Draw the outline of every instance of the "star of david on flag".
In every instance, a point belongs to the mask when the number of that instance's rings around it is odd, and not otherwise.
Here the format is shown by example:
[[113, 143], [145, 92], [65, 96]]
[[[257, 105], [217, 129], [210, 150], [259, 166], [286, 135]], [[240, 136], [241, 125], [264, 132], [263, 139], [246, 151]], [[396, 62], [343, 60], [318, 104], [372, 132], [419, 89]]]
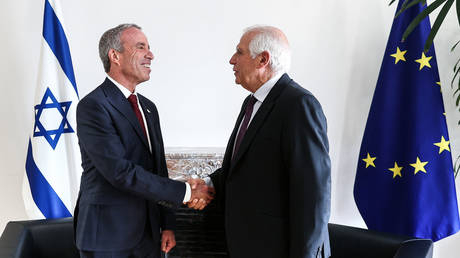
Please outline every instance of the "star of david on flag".
[[[35, 108], [36, 115], [35, 116], [34, 137], [44, 136], [48, 142], [53, 149], [55, 149], [60, 137], [64, 133], [73, 133], [74, 131], [70, 125], [67, 119], [67, 114], [72, 101], [62, 102], [58, 102], [57, 100], [49, 88], [48, 87], [40, 104], [36, 105]], [[56, 117], [54, 116], [49, 119], [59, 122], [59, 125], [57, 129], [47, 130], [41, 120], [40, 120], [46, 111], [51, 109], [55, 109], [60, 114]]]
[[[415, 17], [426, 7], [418, 4], [405, 11], [398, 17], [394, 19], [370, 109], [360, 151], [354, 189], [355, 202], [368, 228], [372, 230], [428, 239], [435, 241], [456, 233], [460, 228], [452, 159], [442, 97], [440, 90], [440, 82], [435, 55], [434, 46], [427, 52], [423, 52], [424, 43], [430, 32], [430, 22], [428, 17], [422, 21], [403, 43], [401, 40], [404, 30]], [[404, 1], [399, 0], [398, 11]]]
[[68, 42], [62, 21], [62, 16], [58, 0], [45, 0], [42, 44], [37, 84], [33, 109], [35, 115], [31, 133], [29, 139], [25, 168], [25, 175], [23, 189], [23, 195], [26, 211], [30, 218], [51, 218], [70, 217], [75, 207], [81, 175], [81, 161], [77, 137], [74, 129], [76, 124], [76, 106], [79, 100]]

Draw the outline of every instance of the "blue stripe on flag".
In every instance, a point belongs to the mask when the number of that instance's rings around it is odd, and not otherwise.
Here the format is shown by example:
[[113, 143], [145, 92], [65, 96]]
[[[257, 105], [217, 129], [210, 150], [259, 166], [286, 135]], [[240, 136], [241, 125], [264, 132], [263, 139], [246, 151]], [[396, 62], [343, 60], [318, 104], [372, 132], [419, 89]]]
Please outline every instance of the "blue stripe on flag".
[[43, 32], [43, 36], [46, 41], [55, 55], [61, 66], [64, 72], [72, 84], [78, 97], [78, 92], [76, 84], [68, 42], [62, 26], [59, 20], [50, 4], [48, 0], [46, 0], [45, 3], [44, 17]]
[[30, 138], [28, 148], [26, 163], [26, 171], [32, 195], [34, 201], [42, 213], [47, 219], [54, 218], [71, 217], [72, 216], [64, 204], [38, 168], [35, 163], [32, 152], [32, 146]]

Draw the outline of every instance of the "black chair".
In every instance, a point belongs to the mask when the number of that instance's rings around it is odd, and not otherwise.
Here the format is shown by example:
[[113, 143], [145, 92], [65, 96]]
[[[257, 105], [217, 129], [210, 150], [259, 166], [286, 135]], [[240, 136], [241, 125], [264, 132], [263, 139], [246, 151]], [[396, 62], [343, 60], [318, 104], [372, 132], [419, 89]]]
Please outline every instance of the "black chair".
[[[73, 229], [73, 221], [71, 217], [66, 219], [18, 221], [9, 222], [0, 238], [0, 258], [78, 258], [79, 254], [74, 244]], [[431, 240], [421, 239], [414, 239], [409, 237], [399, 236], [352, 227], [329, 223], [329, 230], [331, 245], [332, 258], [432, 258], [433, 244]], [[225, 244], [224, 235], [220, 232], [216, 232], [216, 227], [212, 227], [208, 222], [209, 218], [205, 214], [193, 211], [184, 211], [178, 214], [178, 229], [176, 233], [177, 245], [170, 257], [192, 258], [227, 257], [226, 252], [221, 251]], [[205, 245], [198, 249], [194, 249], [190, 244], [196, 246], [197, 242]], [[205, 237], [210, 229], [214, 232], [209, 237]], [[206, 232], [190, 232], [203, 230]], [[215, 217], [210, 220], [217, 220]]]
[[0, 238], [0, 258], [79, 258], [79, 253], [75, 247], [73, 233], [73, 218], [63, 218], [65, 219], [43, 220], [15, 221], [9, 222]]
[[392, 257], [393, 258], [432, 258], [433, 254], [433, 242], [429, 239], [417, 239], [385, 233], [347, 226], [329, 223], [328, 227], [329, 229], [332, 258], [357, 258], [361, 257], [384, 258]]

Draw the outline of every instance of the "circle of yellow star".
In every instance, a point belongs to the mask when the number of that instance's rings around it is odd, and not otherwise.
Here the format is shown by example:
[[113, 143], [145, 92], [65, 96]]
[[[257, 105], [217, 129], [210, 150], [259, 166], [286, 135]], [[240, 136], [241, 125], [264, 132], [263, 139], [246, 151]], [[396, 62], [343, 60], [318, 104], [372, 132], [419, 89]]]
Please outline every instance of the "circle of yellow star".
[[395, 58], [395, 64], [397, 64], [400, 60], [405, 61], [406, 61], [406, 60], [404, 56], [407, 51], [408, 50], [402, 51], [401, 52], [398, 46], [397, 48], [397, 52], [393, 54], [390, 55]]
[[417, 163], [411, 163], [410, 165], [415, 168], [414, 172], [414, 176], [416, 174], [420, 171], [423, 171], [421, 172], [427, 173], [424, 167], [428, 162], [421, 162], [419, 158], [420, 157], [417, 157], [416, 162]]
[[426, 66], [430, 68], [431, 68], [431, 66], [429, 62], [432, 58], [432, 56], [426, 57], [423, 51], [422, 53], [422, 57], [419, 59], [418, 59], [414, 61], [420, 64], [419, 70], [420, 70], [424, 67]]
[[436, 83], [440, 88], [440, 92], [442, 92], [441, 83], [442, 82], [436, 82]]
[[363, 159], [362, 160], [366, 162], [366, 168], [368, 168], [370, 166], [376, 167], [374, 163], [374, 159], [375, 161], [376, 157], [371, 157], [369, 153], [367, 153], [367, 158]]
[[397, 176], [402, 177], [401, 172], [401, 171], [403, 167], [398, 167], [397, 163], [395, 161], [394, 166], [393, 168], [389, 168], [389, 170], [393, 172], [393, 178], [395, 178]]
[[435, 143], [434, 144], [434, 145], [439, 147], [439, 154], [440, 154], [445, 150], [449, 151], [450, 153], [450, 149], [449, 145], [450, 141], [446, 141], [444, 137], [442, 135], [441, 140], [441, 142]]

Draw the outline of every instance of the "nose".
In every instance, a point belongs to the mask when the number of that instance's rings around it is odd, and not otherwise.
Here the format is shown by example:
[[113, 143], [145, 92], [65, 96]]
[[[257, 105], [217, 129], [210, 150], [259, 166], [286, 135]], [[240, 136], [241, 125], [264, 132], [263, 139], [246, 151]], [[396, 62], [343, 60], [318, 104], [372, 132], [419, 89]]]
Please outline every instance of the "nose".
[[229, 62], [231, 65], [235, 65], [236, 63], [236, 56], [235, 58], [236, 54], [236, 52], [233, 56], [232, 54], [231, 60], [230, 58]]
[[146, 55], [146, 58], [150, 60], [153, 60], [154, 58], [154, 57], [153, 53], [149, 50]]

